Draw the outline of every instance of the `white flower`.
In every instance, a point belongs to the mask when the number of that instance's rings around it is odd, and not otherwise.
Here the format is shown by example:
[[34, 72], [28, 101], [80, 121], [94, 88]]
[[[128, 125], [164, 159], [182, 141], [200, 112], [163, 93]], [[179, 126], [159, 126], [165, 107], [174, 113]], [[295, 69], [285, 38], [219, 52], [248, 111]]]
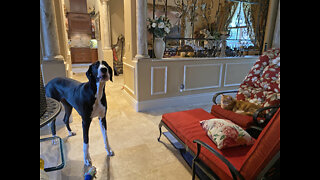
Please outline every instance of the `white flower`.
[[152, 23], [152, 27], [154, 28], [158, 25], [156, 23]]
[[166, 33], [169, 33], [170, 31], [171, 30], [167, 27], [164, 28], [164, 29]]
[[164, 24], [165, 23], [161, 22], [158, 24], [158, 28], [164, 28]]

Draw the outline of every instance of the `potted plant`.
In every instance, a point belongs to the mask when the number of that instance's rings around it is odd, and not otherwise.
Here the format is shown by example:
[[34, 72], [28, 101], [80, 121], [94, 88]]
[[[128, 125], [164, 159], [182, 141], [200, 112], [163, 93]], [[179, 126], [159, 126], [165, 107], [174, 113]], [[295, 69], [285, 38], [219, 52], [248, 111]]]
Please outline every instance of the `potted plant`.
[[154, 51], [156, 58], [161, 59], [163, 56], [165, 48], [165, 43], [163, 39], [164, 37], [170, 33], [171, 24], [168, 18], [164, 16], [160, 16], [159, 18], [152, 19], [148, 18], [147, 21], [150, 23], [147, 25], [148, 31], [153, 34], [154, 34], [155, 37], [154, 42]]

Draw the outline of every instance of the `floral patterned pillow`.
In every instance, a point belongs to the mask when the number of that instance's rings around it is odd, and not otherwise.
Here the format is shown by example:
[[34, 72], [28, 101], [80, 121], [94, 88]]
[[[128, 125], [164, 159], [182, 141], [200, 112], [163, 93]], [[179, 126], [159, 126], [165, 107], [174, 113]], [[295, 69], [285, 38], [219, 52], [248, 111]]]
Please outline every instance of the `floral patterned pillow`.
[[223, 149], [231, 147], [239, 146], [244, 145], [253, 145], [255, 141], [255, 139], [253, 138], [245, 131], [242, 128], [230, 121], [225, 119], [219, 119], [215, 118], [213, 119], [212, 119], [200, 121], [200, 123], [202, 127], [207, 133], [207, 134], [212, 141], [216, 144], [218, 149]]

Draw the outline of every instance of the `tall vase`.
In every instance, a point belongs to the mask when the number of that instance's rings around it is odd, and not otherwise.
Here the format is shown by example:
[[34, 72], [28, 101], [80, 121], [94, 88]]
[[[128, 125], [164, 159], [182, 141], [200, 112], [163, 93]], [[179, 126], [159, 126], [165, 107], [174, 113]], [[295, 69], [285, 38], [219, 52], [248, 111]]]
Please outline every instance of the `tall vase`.
[[165, 49], [165, 41], [164, 43], [163, 38], [155, 38], [154, 43], [154, 53], [157, 59], [162, 59], [163, 57], [163, 56]]
[[226, 49], [226, 42], [227, 44], [226, 39], [230, 36], [226, 35], [222, 34], [224, 35], [221, 35], [221, 50], [219, 58], [220, 57], [226, 57], [225, 51]]

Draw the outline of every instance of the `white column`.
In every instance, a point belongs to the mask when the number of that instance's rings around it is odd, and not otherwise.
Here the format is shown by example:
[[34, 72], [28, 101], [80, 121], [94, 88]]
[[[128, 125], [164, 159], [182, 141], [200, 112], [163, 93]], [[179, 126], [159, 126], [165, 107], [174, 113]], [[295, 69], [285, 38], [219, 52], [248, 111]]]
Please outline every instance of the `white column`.
[[100, 21], [101, 19], [101, 24], [102, 28], [101, 28], [103, 36], [102, 38], [103, 40], [103, 49], [106, 50], [111, 50], [111, 37], [110, 16], [109, 1], [110, 0], [102, 0], [101, 3], [101, 16]]
[[43, 74], [44, 84], [48, 83], [52, 79], [56, 77], [66, 77], [66, 71], [64, 62], [64, 58], [61, 54], [59, 43], [59, 38], [58, 34], [56, 16], [54, 2], [53, 0], [40, 0], [40, 38], [42, 54], [42, 66], [41, 64]]
[[[276, 19], [279, 2], [279, 0], [270, 0], [269, 5], [269, 7], [268, 12], [266, 25], [265, 32], [264, 40], [263, 45], [263, 52], [272, 47], [272, 42]], [[266, 48], [265, 45], [267, 42], [267, 49], [264, 49]]]
[[137, 40], [137, 53], [135, 57], [138, 59], [145, 58], [149, 58], [147, 46], [147, 4], [147, 0], [136, 0], [136, 16]]
[[61, 60], [63, 61], [64, 59], [60, 52], [59, 42], [56, 19], [55, 8], [52, 0], [40, 0], [40, 20], [42, 28], [43, 46], [44, 52], [43, 56], [43, 60]]
[[101, 4], [100, 5], [100, 16], [101, 38], [103, 58], [109, 65], [109, 66], [113, 67], [113, 56], [111, 40], [111, 25], [110, 21], [111, 21], [109, 5], [110, 0], [100, 0]]

